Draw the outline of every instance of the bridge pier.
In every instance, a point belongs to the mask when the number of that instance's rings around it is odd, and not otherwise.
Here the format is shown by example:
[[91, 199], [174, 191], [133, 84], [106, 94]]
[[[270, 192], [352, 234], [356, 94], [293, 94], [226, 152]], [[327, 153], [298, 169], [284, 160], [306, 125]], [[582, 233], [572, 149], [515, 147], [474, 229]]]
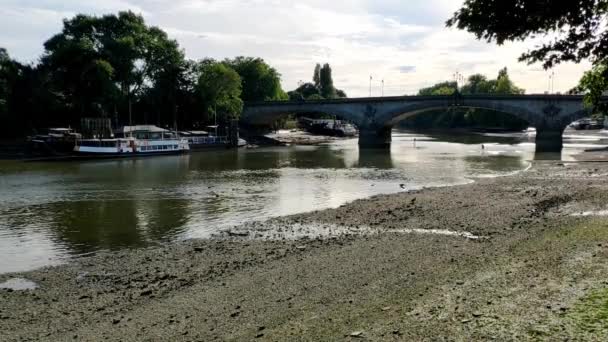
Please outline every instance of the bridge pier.
[[563, 147], [563, 132], [565, 128], [537, 128], [536, 139], [535, 143], [536, 145], [536, 153], [553, 152], [561, 152]]
[[389, 149], [391, 144], [392, 139], [391, 135], [392, 131], [392, 127], [372, 128], [363, 128], [365, 127], [359, 129], [359, 138], [358, 142], [360, 148], [378, 148]]

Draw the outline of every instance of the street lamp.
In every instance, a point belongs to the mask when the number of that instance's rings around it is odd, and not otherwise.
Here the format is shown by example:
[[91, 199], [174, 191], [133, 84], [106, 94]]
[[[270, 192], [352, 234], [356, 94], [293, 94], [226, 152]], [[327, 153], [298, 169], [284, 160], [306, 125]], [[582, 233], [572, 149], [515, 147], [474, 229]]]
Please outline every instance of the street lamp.
[[464, 83], [464, 76], [460, 73], [457, 70], [457, 72], [453, 74], [454, 79], [456, 83], [456, 91], [458, 91], [460, 82]]
[[372, 87], [372, 75], [370, 75], [369, 88], [369, 97], [371, 97]]
[[382, 97], [384, 97], [384, 78], [382, 81]]

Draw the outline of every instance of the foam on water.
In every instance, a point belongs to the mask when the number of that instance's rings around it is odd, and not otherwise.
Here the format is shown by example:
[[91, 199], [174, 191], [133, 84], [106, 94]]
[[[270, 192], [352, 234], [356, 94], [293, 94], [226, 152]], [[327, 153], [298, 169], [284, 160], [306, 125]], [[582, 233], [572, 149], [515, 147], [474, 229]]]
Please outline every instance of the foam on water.
[[247, 230], [243, 227], [230, 230], [228, 235], [244, 236], [246, 238], [254, 240], [295, 240], [304, 239], [331, 238], [343, 236], [370, 236], [385, 233], [410, 234], [439, 235], [457, 237], [474, 240], [483, 238], [466, 231], [455, 231], [444, 229], [410, 229], [406, 228], [398, 229], [377, 229], [366, 226], [349, 226], [333, 224], [313, 223], [302, 224], [300, 223], [285, 225], [269, 222], [257, 229]]
[[571, 214], [571, 216], [580, 217], [601, 216], [608, 216], [608, 210], [600, 210], [598, 211], [587, 211], [575, 213]]

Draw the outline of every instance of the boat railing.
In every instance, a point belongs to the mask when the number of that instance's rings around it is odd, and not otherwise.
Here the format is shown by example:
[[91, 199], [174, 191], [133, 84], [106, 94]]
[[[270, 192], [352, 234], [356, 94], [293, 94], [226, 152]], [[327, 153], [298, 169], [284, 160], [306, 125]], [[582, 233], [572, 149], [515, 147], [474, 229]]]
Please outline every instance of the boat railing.
[[228, 137], [224, 136], [212, 136], [210, 137], [192, 137], [188, 138], [189, 142], [192, 144], [198, 145], [211, 144], [226, 144], [229, 142]]
[[79, 139], [75, 141], [76, 146], [93, 147], [116, 147], [118, 143], [117, 142], [116, 140], [110, 140], [90, 139]]

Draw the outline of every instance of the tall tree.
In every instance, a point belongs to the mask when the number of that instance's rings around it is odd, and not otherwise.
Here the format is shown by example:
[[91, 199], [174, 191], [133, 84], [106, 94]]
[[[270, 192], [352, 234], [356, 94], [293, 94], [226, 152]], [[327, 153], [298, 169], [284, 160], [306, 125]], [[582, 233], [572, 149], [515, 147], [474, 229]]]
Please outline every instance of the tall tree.
[[227, 59], [223, 62], [236, 71], [242, 80], [242, 93], [241, 97], [243, 101], [256, 101], [279, 100], [284, 100], [288, 98], [287, 94], [282, 90], [280, 80], [280, 75], [275, 69], [270, 66], [261, 58], [247, 57], [240, 56], [233, 59]]
[[10, 96], [10, 86], [12, 75], [14, 74], [12, 62], [5, 48], [0, 48], [0, 116], [4, 116], [8, 111], [8, 100]]
[[333, 83], [332, 70], [329, 64], [325, 63], [322, 67], [320, 71], [320, 95], [325, 98], [330, 99], [336, 97], [336, 90]]
[[524, 90], [515, 86], [513, 82], [511, 81], [506, 67], [499, 71], [499, 74], [496, 80], [496, 84], [495, 88], [493, 92], [497, 94], [523, 94]]
[[226, 122], [231, 119], [236, 119], [240, 116], [243, 106], [243, 102], [240, 97], [241, 95], [241, 79], [236, 71], [226, 64], [217, 62], [212, 64], [206, 64], [201, 67], [201, 75], [199, 79], [197, 88], [199, 93], [205, 104], [205, 111], [211, 116], [217, 116], [218, 120]]
[[[180, 68], [170, 64], [183, 63], [183, 55], [179, 50], [177, 43], [169, 39], [163, 31], [157, 28], [146, 26], [143, 17], [130, 11], [100, 17], [84, 15], [78, 15], [71, 19], [65, 20], [63, 30], [45, 43], [45, 53], [43, 61], [51, 71], [71, 102], [81, 107], [80, 115], [84, 114], [95, 102], [101, 101], [108, 107], [113, 109], [119, 106], [131, 117], [131, 105], [134, 99], [143, 89], [145, 85], [155, 85], [161, 75], [166, 76], [167, 69]], [[95, 94], [95, 98], [89, 98], [88, 93]]]
[[314, 70], [313, 76], [313, 80], [314, 86], [320, 89], [321, 85], [321, 75], [320, 77], [321, 71], [321, 65], [318, 63], [317, 63]]

